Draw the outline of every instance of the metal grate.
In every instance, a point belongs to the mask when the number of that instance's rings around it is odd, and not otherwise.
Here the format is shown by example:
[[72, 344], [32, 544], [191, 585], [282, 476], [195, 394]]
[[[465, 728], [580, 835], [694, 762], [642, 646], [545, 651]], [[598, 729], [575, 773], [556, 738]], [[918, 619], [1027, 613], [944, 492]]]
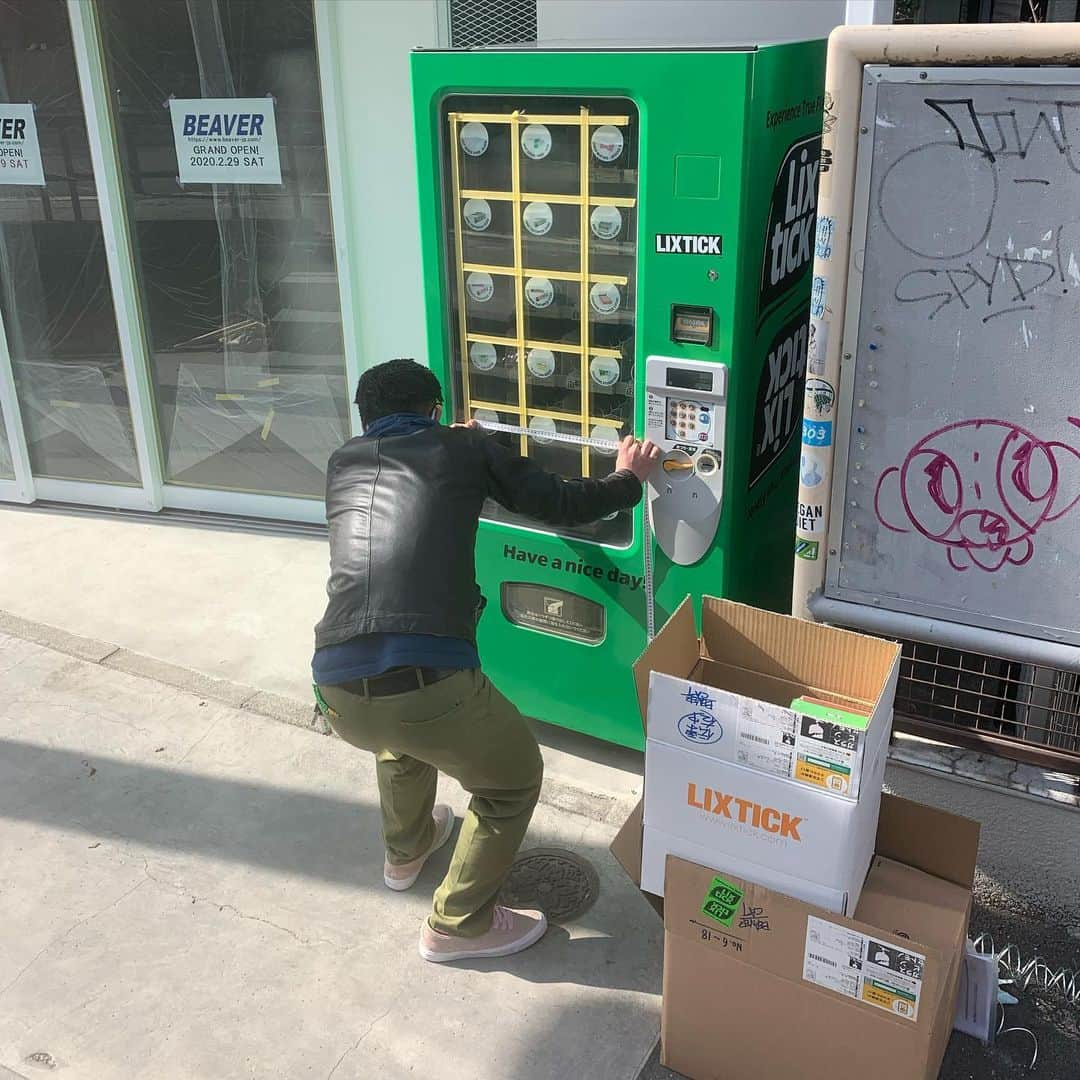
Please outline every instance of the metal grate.
[[935, 729], [938, 736], [953, 742], [992, 741], [997, 752], [1080, 772], [1080, 678], [1078, 674], [915, 642], [904, 642], [896, 704], [898, 726], [916, 730]]
[[449, 11], [450, 43], [453, 48], [467, 48], [533, 42], [537, 40], [537, 0], [450, 0]]

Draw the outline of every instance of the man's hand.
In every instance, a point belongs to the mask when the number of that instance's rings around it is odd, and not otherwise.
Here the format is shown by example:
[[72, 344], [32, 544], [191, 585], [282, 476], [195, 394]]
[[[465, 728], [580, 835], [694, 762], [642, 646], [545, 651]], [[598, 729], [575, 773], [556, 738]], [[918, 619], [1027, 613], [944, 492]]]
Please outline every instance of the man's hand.
[[458, 423], [450, 424], [451, 428], [480, 429], [481, 427], [480, 423], [475, 418], [463, 423]]
[[616, 471], [630, 470], [642, 484], [647, 480], [659, 459], [661, 454], [660, 448], [647, 439], [643, 443], [632, 436], [627, 436], [620, 442], [616, 464]]

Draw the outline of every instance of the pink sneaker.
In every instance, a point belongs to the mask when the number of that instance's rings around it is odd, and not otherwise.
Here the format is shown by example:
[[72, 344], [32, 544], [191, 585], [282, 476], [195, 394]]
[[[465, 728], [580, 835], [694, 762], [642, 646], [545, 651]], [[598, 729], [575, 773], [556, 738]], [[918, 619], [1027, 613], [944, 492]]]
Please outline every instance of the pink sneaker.
[[436, 834], [431, 847], [425, 854], [407, 863], [397, 865], [391, 864], [388, 859], [384, 861], [384, 884], [393, 891], [406, 891], [415, 884], [428, 858], [447, 843], [452, 833], [455, 820], [452, 809], [446, 804], [437, 804], [433, 809], [432, 816], [436, 826]]
[[430, 962], [443, 963], [469, 959], [508, 956], [525, 950], [540, 940], [548, 928], [546, 916], [538, 910], [516, 910], [496, 905], [491, 929], [478, 937], [463, 937], [446, 934], [432, 929], [426, 919], [422, 925], [419, 944], [420, 957]]

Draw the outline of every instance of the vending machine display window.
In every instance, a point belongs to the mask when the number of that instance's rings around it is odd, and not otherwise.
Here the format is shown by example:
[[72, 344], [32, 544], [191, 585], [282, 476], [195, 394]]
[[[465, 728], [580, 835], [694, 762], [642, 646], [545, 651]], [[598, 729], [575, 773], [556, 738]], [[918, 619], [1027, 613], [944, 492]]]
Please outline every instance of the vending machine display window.
[[[444, 167], [455, 417], [520, 426], [528, 435], [497, 435], [546, 468], [568, 476], [600, 477], [613, 471], [618, 440], [633, 431], [638, 189], [638, 117], [630, 100], [608, 98], [454, 96], [443, 101]], [[632, 515], [625, 511], [603, 522], [561, 530], [561, 535], [627, 547], [632, 539]], [[602, 449], [558, 441], [557, 435], [583, 436], [611, 443]], [[491, 503], [484, 515], [493, 520], [523, 522]]]

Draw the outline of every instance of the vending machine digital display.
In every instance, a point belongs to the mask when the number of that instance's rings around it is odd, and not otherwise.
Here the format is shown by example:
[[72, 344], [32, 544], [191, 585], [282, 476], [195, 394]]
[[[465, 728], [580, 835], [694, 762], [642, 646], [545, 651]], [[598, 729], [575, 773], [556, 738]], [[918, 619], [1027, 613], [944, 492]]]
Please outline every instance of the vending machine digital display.
[[[477, 539], [478, 576], [489, 603], [478, 632], [485, 671], [529, 715], [626, 745], [641, 746], [642, 738], [630, 667], [645, 645], [650, 599], [659, 623], [689, 594], [709, 593], [787, 611], [803, 388], [823, 95], [824, 41], [772, 46], [684, 50], [553, 50], [416, 51], [413, 62], [429, 361], [444, 383], [456, 420], [475, 418], [522, 453], [562, 475], [602, 477], [614, 468], [618, 441], [626, 434], [651, 437], [664, 451], [641, 508], [585, 525], [553, 529], [489, 503]], [[654, 596], [647, 596], [646, 555], [654, 556]]]

